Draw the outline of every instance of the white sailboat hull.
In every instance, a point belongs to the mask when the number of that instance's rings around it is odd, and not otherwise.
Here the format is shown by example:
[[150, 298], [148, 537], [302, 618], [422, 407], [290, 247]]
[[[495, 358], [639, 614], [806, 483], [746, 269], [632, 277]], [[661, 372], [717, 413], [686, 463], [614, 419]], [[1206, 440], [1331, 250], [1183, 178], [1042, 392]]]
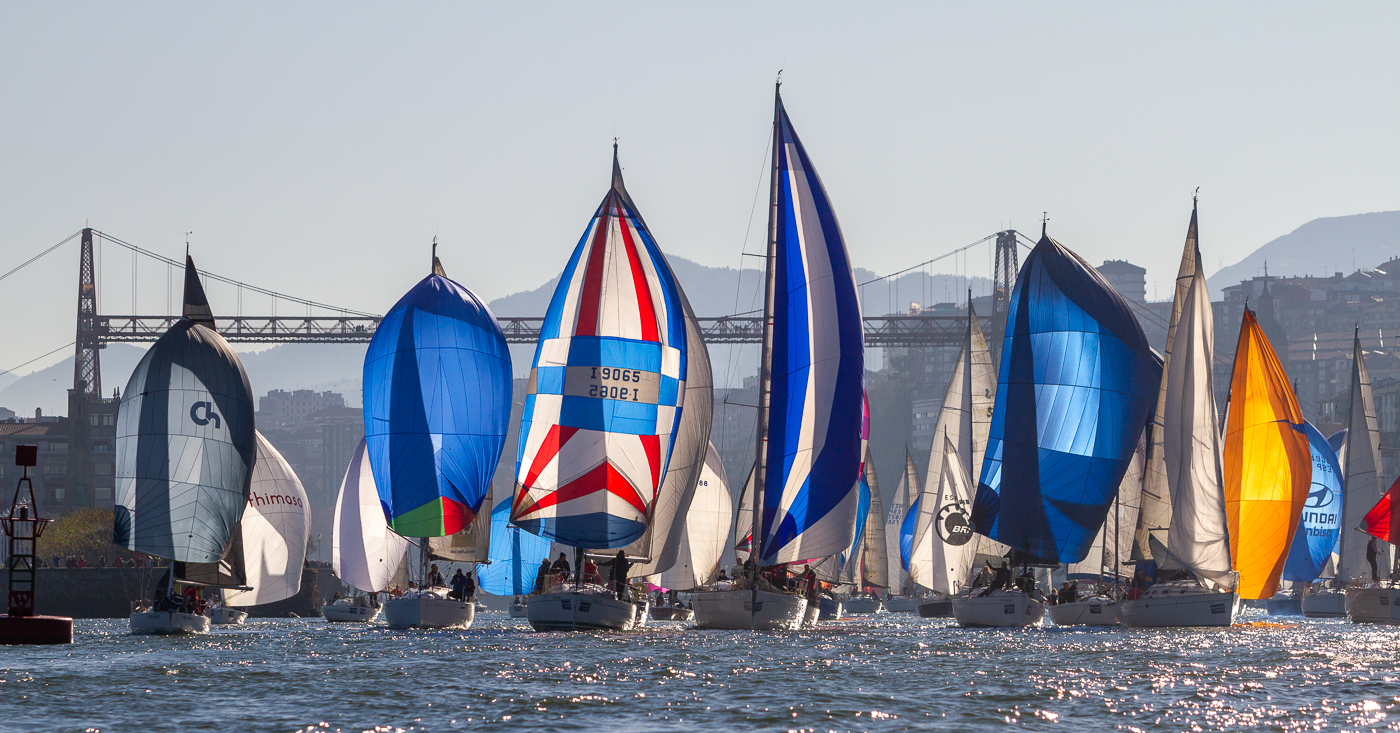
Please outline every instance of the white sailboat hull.
[[820, 617], [820, 605], [809, 602], [804, 610], [803, 619], [801, 625], [802, 628], [812, 628]]
[[1048, 607], [1051, 617], [1055, 624], [1061, 626], [1114, 626], [1118, 624], [1117, 613], [1118, 602], [1103, 598], [1091, 598], [1089, 599], [1055, 605]]
[[1118, 604], [1118, 619], [1123, 625], [1131, 627], [1227, 627], [1232, 625], [1238, 605], [1238, 595], [1232, 591], [1212, 591], [1194, 583], [1169, 582], [1150, 587], [1143, 598], [1123, 601]]
[[380, 609], [372, 607], [337, 604], [322, 605], [322, 614], [327, 622], [369, 623], [379, 616]]
[[884, 606], [879, 599], [867, 597], [849, 598], [843, 602], [843, 608], [846, 613], [853, 614], [875, 614], [884, 610]]
[[892, 613], [916, 613], [919, 603], [919, 599], [911, 596], [894, 596], [884, 600], [884, 606], [887, 612]]
[[133, 635], [155, 634], [160, 635], [191, 634], [204, 634], [210, 631], [210, 619], [202, 615], [165, 611], [167, 612], [141, 612], [133, 613], [130, 618], [130, 628]]
[[1400, 589], [1388, 587], [1349, 588], [1345, 594], [1345, 605], [1348, 618], [1354, 623], [1375, 623], [1400, 624]]
[[965, 628], [1038, 626], [1042, 623], [1045, 613], [1045, 604], [1016, 591], [995, 591], [989, 595], [977, 597], [958, 597], [953, 600], [953, 615], [959, 625]]
[[247, 612], [225, 606], [209, 609], [209, 614], [210, 622], [215, 625], [237, 625], [245, 623], [248, 616]]
[[712, 629], [794, 630], [801, 626], [806, 615], [807, 599], [798, 596], [759, 590], [741, 589], [699, 592], [694, 594], [692, 602], [697, 628]]
[[616, 599], [610, 592], [552, 592], [530, 597], [528, 601], [527, 618], [536, 631], [569, 631], [602, 630], [629, 631], [644, 625], [648, 614], [648, 604]]
[[1306, 594], [1302, 600], [1301, 609], [1303, 616], [1310, 618], [1341, 618], [1347, 616], [1346, 594], [1344, 590], [1336, 589], [1327, 589], [1318, 592]]
[[472, 603], [429, 595], [419, 597], [403, 598], [387, 601], [382, 606], [383, 618], [390, 628], [400, 629], [413, 628], [468, 628], [474, 621], [475, 609]]

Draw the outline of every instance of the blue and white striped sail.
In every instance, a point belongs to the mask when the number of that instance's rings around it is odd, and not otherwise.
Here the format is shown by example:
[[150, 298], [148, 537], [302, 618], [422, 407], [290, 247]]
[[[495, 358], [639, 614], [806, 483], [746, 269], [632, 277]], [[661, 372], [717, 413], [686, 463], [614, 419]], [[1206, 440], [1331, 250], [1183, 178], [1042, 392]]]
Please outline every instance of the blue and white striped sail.
[[468, 289], [446, 277], [434, 256], [434, 272], [405, 294], [383, 318], [367, 349], [363, 373], [364, 420], [367, 455], [387, 521], [396, 533], [409, 537], [436, 537], [456, 534], [471, 524], [486, 498], [505, 442], [511, 405], [511, 362], [504, 336], [490, 309]]
[[1305, 430], [1311, 451], [1312, 463], [1311, 487], [1283, 571], [1282, 580], [1307, 583], [1317, 579], [1322, 573], [1338, 544], [1341, 526], [1342, 494], [1343, 489], [1341, 468], [1335, 450], [1311, 422], [1305, 422]]
[[774, 241], [770, 243], [773, 273], [770, 389], [761, 528], [761, 560], [764, 565], [835, 555], [851, 546], [858, 507], [857, 481], [861, 463], [862, 400], [864, 392], [863, 331], [855, 281], [841, 230], [825, 190], [778, 97], [775, 104]]
[[1019, 273], [1009, 310], [992, 425], [972, 515], [976, 531], [1035, 557], [1065, 563], [1081, 562], [1089, 551], [1130, 462], [1156, 394], [1160, 369], [1126, 300], [1081, 258], [1044, 234]]

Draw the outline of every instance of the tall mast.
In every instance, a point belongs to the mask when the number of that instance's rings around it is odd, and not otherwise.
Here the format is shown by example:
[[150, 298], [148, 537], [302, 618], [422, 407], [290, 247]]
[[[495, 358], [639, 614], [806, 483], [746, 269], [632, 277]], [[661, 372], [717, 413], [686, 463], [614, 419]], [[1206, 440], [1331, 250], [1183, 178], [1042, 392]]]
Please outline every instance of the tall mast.
[[[753, 562], [750, 569], [750, 584], [756, 601], [757, 586], [756, 579], [762, 553], [762, 540], [764, 533], [761, 521], [765, 485], [767, 436], [769, 419], [774, 308], [776, 280], [775, 266], [777, 245], [778, 197], [780, 177], [779, 171], [780, 121], [781, 110], [780, 81], [775, 83], [775, 100], [773, 126], [769, 218], [767, 252], [765, 259], [765, 295], [763, 325], [763, 337], [759, 375], [756, 426], [756, 458], [754, 483], [752, 553]], [[758, 607], [755, 601], [750, 608]]]

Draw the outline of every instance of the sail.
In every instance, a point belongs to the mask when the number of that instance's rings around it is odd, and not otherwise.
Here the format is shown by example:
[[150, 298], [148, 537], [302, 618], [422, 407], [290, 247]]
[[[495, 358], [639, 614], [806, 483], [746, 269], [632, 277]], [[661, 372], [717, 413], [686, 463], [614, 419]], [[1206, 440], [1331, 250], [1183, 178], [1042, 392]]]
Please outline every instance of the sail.
[[1146, 425], [1118, 489], [1114, 502], [1087, 555], [1081, 562], [1069, 564], [1066, 569], [1068, 576], [1090, 576], [1107, 575], [1122, 576], [1132, 574], [1121, 566], [1120, 559], [1126, 559], [1131, 551], [1137, 521], [1146, 455]]
[[911, 580], [908, 572], [904, 565], [904, 554], [902, 546], [903, 527], [908, 514], [908, 508], [912, 507], [917, 497], [918, 485], [910, 478], [917, 478], [916, 474], [907, 470], [907, 465], [896, 487], [885, 523], [887, 566], [887, 583], [891, 593], [907, 594], [912, 592]]
[[[428, 538], [427, 545], [429, 556], [434, 559], [450, 562], [472, 563], [488, 561], [491, 536], [491, 518], [488, 512], [478, 510], [471, 523], [454, 534]], [[489, 502], [484, 501], [483, 506], [489, 506]]]
[[640, 539], [620, 549], [629, 557], [646, 558], [635, 563], [629, 572], [637, 576], [652, 575], [666, 570], [676, 563], [681, 546], [681, 534], [706, 461], [713, 415], [713, 392], [711, 367], [700, 329], [689, 304], [682, 292], [688, 346], [684, 404], [670, 463], [655, 501], [653, 515], [646, 531]]
[[1353, 530], [1364, 525], [1366, 513], [1382, 499], [1380, 435], [1376, 405], [1357, 329], [1354, 339], [1349, 411], [1345, 446], [1343, 510], [1338, 549], [1339, 558], [1335, 576], [1341, 582], [1366, 575], [1368, 566], [1365, 557], [1366, 544]]
[[739, 507], [735, 517], [732, 541], [736, 556], [736, 561], [740, 563], [746, 562], [752, 551], [752, 529], [755, 471], [752, 467], [741, 491]]
[[842, 233], [825, 190], [782, 105], [781, 96], [776, 96], [769, 256], [769, 325], [765, 348], [766, 400], [760, 399], [763, 450], [761, 492], [760, 551], [763, 565], [836, 555], [851, 545], [858, 505], [857, 483], [860, 468], [864, 362], [863, 327], [854, 277]]
[[955, 444], [946, 435], [937, 457], [943, 465], [936, 472], [939, 482], [931, 491], [925, 485], [925, 492], [919, 503], [928, 505], [928, 511], [921, 511], [920, 516], [932, 515], [924, 536], [915, 539], [916, 550], [909, 568], [912, 581], [924, 587], [947, 594], [957, 594], [968, 585], [977, 547], [969, 520], [973, 492], [970, 477]]
[[[1163, 568], [1185, 568], [1216, 585], [1233, 588], [1231, 548], [1226, 511], [1225, 478], [1222, 465], [1222, 441], [1214, 395], [1213, 362], [1214, 333], [1212, 309], [1198, 250], [1191, 258], [1195, 268], [1180, 305], [1177, 329], [1163, 379], [1169, 396], [1160, 425], [1163, 435], [1163, 456], [1173, 517], [1162, 543], [1151, 553]], [[1195, 232], [1196, 215], [1193, 209], [1191, 232]], [[1148, 501], [1144, 490], [1144, 508]]]
[[[1223, 472], [1229, 534], [1229, 555], [1239, 576], [1237, 589], [1241, 597], [1248, 599], [1268, 598], [1276, 594], [1283, 567], [1309, 492], [1312, 462], [1300, 406], [1282, 366], [1252, 312], [1246, 308], [1236, 350], [1225, 430]], [[1204, 434], [1216, 425], [1213, 398], [1208, 392], [1199, 398], [1210, 419], [1200, 419], [1191, 438], [1195, 445], [1213, 441], [1214, 433]], [[1191, 466], [1193, 483], [1214, 468], [1199, 462]], [[1174, 533], [1168, 543], [1173, 555], [1181, 556]], [[1172, 403], [1168, 403], [1168, 426], [1172, 426]], [[1173, 468], [1170, 447], [1168, 453], [1169, 479]], [[1189, 392], [1181, 402], [1190, 404]], [[1209, 373], [1209, 360], [1203, 368]]]
[[711, 583], [717, 574], [729, 536], [729, 529], [733, 506], [725, 471], [718, 452], [713, 445], [707, 443], [707, 454], [688, 511], [684, 515], [676, 559], [659, 577], [655, 584], [665, 588], [680, 590], [689, 590]]
[[858, 501], [855, 532], [851, 546], [838, 557], [838, 582], [859, 587], [862, 581], [860, 569], [863, 559], [867, 523], [870, 516], [871, 492], [869, 484], [865, 479], [865, 463], [869, 456], [870, 414], [868, 395], [862, 395], [861, 450], [862, 461], [857, 481]]
[[487, 494], [505, 441], [512, 393], [511, 361], [503, 334], [491, 310], [467, 288], [441, 274], [430, 274], [403, 296], [380, 322], [367, 349], [363, 373], [364, 414], [367, 455], [386, 518], [394, 532], [407, 537], [435, 537], [456, 534], [471, 525]]
[[570, 546], [617, 549], [640, 539], [648, 528], [682, 417], [688, 354], [683, 294], [664, 256], [624, 187], [615, 147], [612, 184], [562, 273], [545, 317], [531, 369], [521, 424], [512, 521], [522, 528]]
[[410, 542], [390, 530], [381, 505], [373, 474], [368, 464], [366, 440], [362, 440], [352, 455], [336, 500], [332, 538], [332, 567], [336, 576], [351, 586], [367, 592], [378, 592], [387, 586], [405, 557]]
[[242, 553], [246, 581], [252, 591], [224, 590], [224, 602], [229, 605], [246, 606], [266, 604], [292, 597], [300, 590], [311, 526], [309, 501], [301, 482], [287, 461], [261, 433], [255, 431], [257, 457], [252, 476], [249, 500], [241, 519]]
[[116, 431], [114, 542], [127, 549], [184, 563], [217, 563], [224, 559], [234, 539], [247, 501], [256, 451], [254, 432], [254, 404], [248, 380], [238, 356], [212, 327], [212, 318], [192, 260], [187, 256], [185, 295], [187, 315], [163, 334], [142, 358], [129, 379], [119, 407]]
[[477, 566], [477, 575], [480, 586], [485, 592], [500, 596], [510, 596], [528, 594], [534, 590], [539, 565], [550, 557], [551, 544], [549, 540], [523, 530], [511, 524], [509, 515], [513, 494], [513, 487], [504, 492], [504, 496], [498, 495], [491, 513], [490, 563]]
[[865, 525], [862, 551], [859, 559], [861, 587], [885, 587], [889, 584], [886, 534], [885, 529], [885, 512], [872, 455], [867, 447], [862, 468], [861, 479], [863, 490], [869, 493], [870, 503]]
[[1282, 580], [1298, 583], [1309, 583], [1321, 576], [1336, 548], [1341, 525], [1342, 485], [1340, 464], [1333, 448], [1312, 423], [1308, 422], [1305, 427], [1311, 454], [1311, 482], [1308, 497], [1284, 567]]
[[1018, 276], [1009, 307], [996, 402], [982, 472], [973, 507], [973, 525], [978, 532], [1036, 558], [1067, 563], [1082, 561], [1103, 522], [1137, 444], [1138, 428], [1146, 422], [1158, 376], [1155, 360], [1127, 301], [1082, 259], [1043, 233]]
[[1365, 532], [1393, 545], [1400, 545], [1400, 505], [1400, 481], [1399, 477], [1389, 489], [1364, 517], [1360, 529]]
[[1199, 267], [1197, 212], [1194, 206], [1174, 288], [1172, 309], [1169, 319], [1162, 370], [1148, 434], [1147, 452], [1138, 518], [1130, 559], [1132, 563], [1150, 562], [1154, 560], [1150, 549], [1149, 534], [1155, 530], [1161, 537], [1171, 524], [1172, 508], [1171, 497], [1166, 475], [1164, 438], [1167, 403], [1167, 389], [1166, 376], [1170, 363], [1182, 310]]

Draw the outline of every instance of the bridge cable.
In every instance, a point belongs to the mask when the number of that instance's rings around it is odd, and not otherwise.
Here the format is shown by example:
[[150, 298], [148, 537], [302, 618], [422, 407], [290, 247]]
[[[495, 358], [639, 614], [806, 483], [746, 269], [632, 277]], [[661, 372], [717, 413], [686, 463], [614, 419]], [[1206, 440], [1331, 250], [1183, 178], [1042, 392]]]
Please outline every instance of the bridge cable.
[[81, 230], [54, 245], [20, 265], [0, 276], [0, 282], [5, 279], [52, 252], [73, 239], [81, 235]]
[[60, 351], [75, 345], [76, 341], [59, 347], [53, 350], [9, 369], [0, 370], [0, 375], [12, 373], [16, 370]]

